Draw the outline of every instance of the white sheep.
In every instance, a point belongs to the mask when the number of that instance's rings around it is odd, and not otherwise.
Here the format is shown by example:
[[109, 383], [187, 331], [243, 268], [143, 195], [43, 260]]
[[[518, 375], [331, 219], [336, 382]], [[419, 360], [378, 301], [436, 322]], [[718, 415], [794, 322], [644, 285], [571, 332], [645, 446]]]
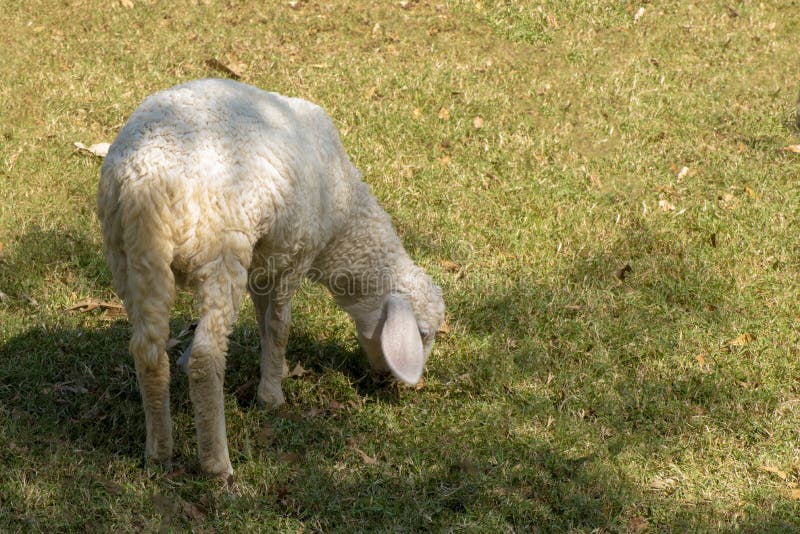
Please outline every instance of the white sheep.
[[112, 145], [102, 166], [98, 197], [98, 213], [102, 226], [105, 251], [116, 289], [124, 301], [133, 330], [130, 344], [145, 412], [147, 456], [161, 461], [171, 457], [173, 445], [169, 404], [168, 320], [177, 282], [193, 289], [199, 319], [189, 353], [183, 360], [188, 372], [202, 469], [215, 474], [231, 473], [224, 418], [223, 381], [228, 340], [243, 294], [249, 290], [256, 311], [261, 343], [261, 373], [258, 402], [274, 407], [284, 402], [281, 384], [290, 320], [290, 301], [304, 278], [309, 277], [327, 286], [337, 304], [353, 318], [361, 344], [374, 370], [389, 371], [404, 383], [417, 384], [445, 312], [441, 292], [405, 252], [384, 210], [380, 207], [344, 151], [334, 124], [321, 108], [305, 100], [286, 97], [228, 80], [204, 79], [179, 85], [148, 97], [132, 115]]

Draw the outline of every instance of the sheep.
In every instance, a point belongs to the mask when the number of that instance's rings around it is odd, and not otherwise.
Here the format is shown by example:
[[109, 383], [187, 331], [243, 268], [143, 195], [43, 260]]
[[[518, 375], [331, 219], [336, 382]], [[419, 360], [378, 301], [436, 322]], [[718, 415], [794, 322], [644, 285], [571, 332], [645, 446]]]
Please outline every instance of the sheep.
[[151, 95], [135, 110], [111, 146], [101, 168], [98, 196], [98, 216], [101, 223], [105, 256], [131, 324], [130, 349], [134, 362], [145, 415], [147, 458], [168, 462], [173, 449], [169, 400], [168, 319], [177, 284], [191, 289], [199, 318], [192, 343], [181, 361], [187, 370], [201, 466], [206, 473], [225, 476], [232, 473], [224, 420], [223, 385], [227, 340], [246, 291], [253, 300], [261, 343], [258, 403], [272, 408], [285, 402], [281, 386], [289, 328], [291, 299], [305, 277], [327, 286], [335, 301], [354, 321], [358, 339], [374, 372], [391, 373], [400, 381], [413, 386], [420, 378], [445, 310], [440, 288], [407, 255], [388, 217], [345, 152], [333, 122], [321, 108], [305, 100], [271, 93], [232, 80], [204, 79], [181, 84]]

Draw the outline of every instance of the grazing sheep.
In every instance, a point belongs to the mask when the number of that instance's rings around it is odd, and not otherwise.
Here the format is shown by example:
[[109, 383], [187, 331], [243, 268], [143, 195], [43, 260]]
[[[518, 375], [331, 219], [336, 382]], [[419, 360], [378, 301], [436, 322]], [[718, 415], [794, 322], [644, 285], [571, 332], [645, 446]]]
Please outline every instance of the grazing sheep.
[[182, 359], [189, 376], [190, 395], [194, 408], [200, 460], [204, 471], [217, 474], [232, 473], [226, 438], [223, 399], [223, 379], [228, 339], [244, 293], [248, 290], [255, 306], [261, 342], [261, 377], [258, 389], [258, 402], [274, 407], [284, 402], [281, 386], [290, 319], [290, 303], [303, 278], [309, 277], [328, 287], [338, 305], [354, 319], [360, 342], [374, 370], [389, 371], [406, 384], [417, 383], [445, 311], [440, 291], [406, 253], [387, 216], [345, 153], [334, 125], [321, 108], [302, 99], [289, 98], [229, 80], [205, 79], [182, 84], [148, 97], [129, 119], [110, 148], [101, 169], [98, 204], [106, 255], [117, 291], [124, 300], [133, 331], [130, 343], [145, 411], [147, 457], [163, 460], [171, 457], [173, 445], [169, 405], [168, 319], [176, 282], [193, 289], [199, 320], [190, 349]]

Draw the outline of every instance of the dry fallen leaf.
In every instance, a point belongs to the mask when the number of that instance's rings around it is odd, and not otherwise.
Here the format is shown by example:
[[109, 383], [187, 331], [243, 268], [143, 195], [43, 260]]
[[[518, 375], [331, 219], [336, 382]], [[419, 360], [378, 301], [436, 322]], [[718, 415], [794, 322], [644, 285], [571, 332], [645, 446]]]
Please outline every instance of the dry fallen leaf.
[[668, 490], [674, 488], [677, 484], [676, 480], [672, 478], [667, 478], [655, 477], [649, 485], [651, 489], [658, 491], [663, 491]]
[[351, 439], [347, 441], [347, 446], [352, 450], [359, 455], [365, 464], [369, 465], [373, 465], [377, 463], [377, 460], [358, 448], [355, 442]]
[[275, 433], [273, 429], [269, 426], [264, 426], [256, 435], [256, 440], [259, 445], [264, 446], [270, 446], [273, 442], [275, 437]]
[[453, 261], [446, 259], [444, 259], [439, 262], [442, 268], [449, 272], [455, 273], [461, 270], [461, 266]]
[[279, 452], [277, 456], [282, 461], [289, 464], [296, 464], [302, 462], [302, 454], [295, 452]]
[[315, 418], [324, 413], [324, 410], [320, 408], [314, 407], [312, 407], [302, 412], [302, 416], [305, 418]]
[[676, 209], [675, 205], [666, 200], [663, 199], [658, 201], [658, 205], [661, 210], [666, 212], [673, 211]]
[[232, 79], [237, 80], [241, 79], [242, 75], [241, 69], [241, 65], [226, 64], [216, 58], [209, 58], [205, 63], [207, 66], [230, 76]]
[[205, 509], [201, 505], [187, 501], [181, 499], [181, 510], [184, 516], [185, 516], [189, 519], [195, 519], [193, 520], [202, 519], [205, 515]]
[[447, 165], [450, 163], [451, 159], [451, 157], [447, 155], [437, 158], [439, 162], [443, 164], [443, 165]]
[[597, 174], [593, 173], [589, 175], [589, 179], [592, 186], [598, 188], [602, 187], [602, 182], [600, 178]]
[[130, 9], [134, 7], [134, 3], [133, 0], [120, 0], [120, 4], [124, 7]]
[[76, 142], [73, 144], [77, 152], [85, 153], [99, 157], [104, 158], [107, 154], [110, 147], [110, 143], [98, 143], [87, 147], [87, 146], [80, 142]]
[[308, 371], [302, 367], [298, 362], [288, 375], [289, 378], [295, 378], [295, 377], [299, 378], [308, 373]]
[[627, 528], [627, 532], [633, 534], [637, 534], [645, 532], [649, 529], [649, 523], [643, 518], [639, 516], [634, 516], [628, 521]]
[[110, 315], [115, 316], [122, 316], [127, 314], [123, 305], [116, 303], [96, 300], [91, 298], [78, 301], [72, 306], [66, 309], [65, 311], [73, 311], [88, 312], [99, 308], [100, 310], [105, 311]]
[[476, 116], [473, 120], [473, 126], [475, 129], [479, 129], [483, 128], [484, 124], [484, 120], [481, 116]]
[[745, 346], [755, 340], [755, 336], [748, 332], [746, 332], [730, 340], [725, 343], [726, 346]]
[[621, 281], [624, 281], [627, 275], [632, 272], [632, 268], [629, 263], [625, 263], [624, 265], [615, 271], [615, 277]]
[[415, 108], [412, 113], [412, 114], [415, 119], [419, 119], [422, 115], [422, 113], [420, 109], [419, 108]]
[[444, 107], [442, 107], [438, 113], [438, 117], [443, 120], [449, 120], [450, 116], [450, 113], [448, 109]]
[[763, 465], [758, 467], [759, 470], [774, 474], [780, 479], [785, 481], [788, 477], [787, 473], [777, 468], [767, 465]]
[[548, 26], [553, 29], [558, 29], [559, 27], [555, 14], [551, 13], [547, 13], [546, 18]]
[[789, 145], [782, 148], [784, 149], [782, 150], [794, 153], [800, 153], [800, 145]]
[[745, 186], [745, 192], [752, 198], [758, 200], [760, 199], [760, 197], [753, 189], [748, 186]]
[[701, 353], [702, 354], [698, 354], [695, 356], [695, 360], [702, 366], [706, 364], [706, 362], [705, 355]]

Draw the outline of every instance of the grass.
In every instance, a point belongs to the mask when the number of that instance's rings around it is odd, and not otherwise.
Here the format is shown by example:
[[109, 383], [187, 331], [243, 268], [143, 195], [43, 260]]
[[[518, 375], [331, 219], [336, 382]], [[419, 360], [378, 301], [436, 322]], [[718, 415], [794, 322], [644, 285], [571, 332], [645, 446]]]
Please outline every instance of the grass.
[[[792, 2], [617, 2], [596, 0], [389, 2], [133, 2], [7, 2], [0, 14], [3, 60], [0, 64], [0, 446], [0, 531], [113, 530], [413, 531], [526, 532], [786, 531], [800, 528], [798, 312], [800, 157], [780, 148], [800, 142], [796, 125], [798, 13]], [[110, 141], [144, 96], [184, 80], [225, 75], [209, 65], [210, 58], [231, 66], [250, 84], [317, 102], [328, 110], [343, 133], [343, 143], [395, 223], [410, 252], [444, 287], [450, 332], [438, 338], [421, 390], [399, 389], [370, 382], [349, 321], [320, 289], [308, 286], [297, 299], [288, 358], [309, 372], [286, 381], [288, 408], [263, 412], [253, 404], [258, 338], [248, 303], [233, 334], [226, 383], [226, 415], [236, 479], [228, 485], [199, 475], [185, 376], [175, 371], [172, 388], [176, 455], [171, 469], [143, 464], [143, 416], [127, 344], [128, 323], [105, 313], [64, 311], [81, 298], [114, 300], [94, 209], [99, 160], [74, 152], [72, 143]], [[183, 293], [172, 315], [174, 335], [192, 320], [191, 300]]]

